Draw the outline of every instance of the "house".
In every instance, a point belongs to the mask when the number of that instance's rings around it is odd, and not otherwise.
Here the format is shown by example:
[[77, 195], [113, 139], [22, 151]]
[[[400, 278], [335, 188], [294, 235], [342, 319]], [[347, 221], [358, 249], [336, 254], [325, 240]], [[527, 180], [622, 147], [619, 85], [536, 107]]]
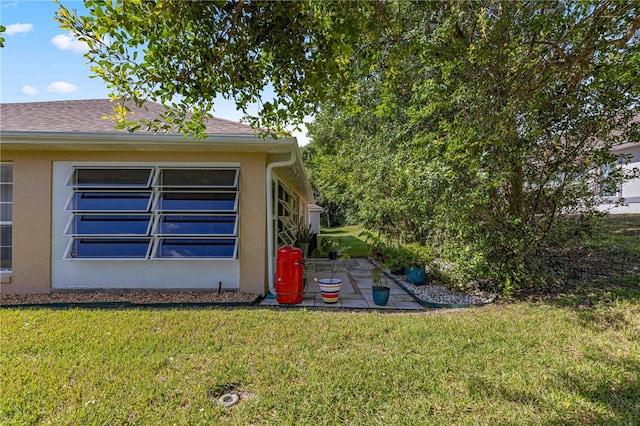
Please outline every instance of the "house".
[[[615, 188], [603, 188], [602, 197], [603, 195], [603, 203], [598, 206], [599, 210], [614, 214], [622, 214], [627, 213], [640, 214], [640, 179], [633, 179], [620, 184]], [[620, 156], [629, 155], [630, 157], [629, 163], [620, 166], [629, 171], [636, 170], [640, 170], [640, 143], [626, 143], [615, 148], [614, 153]], [[601, 171], [606, 174], [607, 170]], [[620, 205], [619, 201], [624, 201]]]
[[[214, 118], [206, 122], [207, 138], [200, 141], [173, 134], [156, 134], [146, 131], [127, 132], [114, 129], [113, 121], [102, 117], [111, 114], [113, 104], [108, 100], [73, 100], [67, 101], [0, 104], [1, 216], [1, 293], [21, 294], [84, 289], [217, 289], [220, 282], [223, 289], [262, 294], [273, 287], [274, 258], [277, 247], [294, 244], [297, 222], [309, 223], [309, 207], [314, 200], [295, 138], [276, 139], [257, 136], [252, 128], [242, 124]], [[150, 103], [143, 109], [132, 108], [133, 119], [154, 119], [165, 110], [162, 105]]]

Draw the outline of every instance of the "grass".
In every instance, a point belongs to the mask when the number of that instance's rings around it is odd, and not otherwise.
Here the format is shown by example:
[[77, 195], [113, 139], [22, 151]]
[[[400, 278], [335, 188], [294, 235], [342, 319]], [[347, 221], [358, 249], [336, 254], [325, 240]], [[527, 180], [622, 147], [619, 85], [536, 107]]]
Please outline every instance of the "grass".
[[620, 298], [640, 302], [640, 215], [610, 215], [603, 220], [598, 228], [593, 230], [590, 236], [578, 243], [569, 243], [548, 252], [546, 262], [551, 273], [546, 288], [523, 289], [522, 295], [555, 299], [559, 303], [575, 306], [588, 306], [606, 301], [614, 301]]
[[[603, 306], [590, 317], [575, 309], [527, 302], [447, 313], [429, 314], [396, 314], [244, 309], [232, 310], [1, 310], [0, 317], [2, 325], [0, 363], [0, 424], [42, 424], [354, 424], [638, 424], [640, 420], [640, 306], [627, 301]], [[224, 390], [237, 389], [245, 398], [238, 405], [224, 410], [214, 401]]]
[[359, 235], [363, 230], [363, 228], [356, 226], [344, 226], [346, 227], [326, 228], [322, 228], [319, 237], [320, 239], [329, 238], [339, 241], [343, 247], [349, 247], [347, 253], [352, 257], [365, 257], [371, 254], [369, 245]]
[[[377, 425], [443, 424], [640, 425], [640, 216], [617, 216], [605, 221], [603, 230], [579, 247], [569, 247], [551, 257], [564, 286], [497, 305], [461, 311], [416, 314], [246, 309], [160, 310], [84, 310], [0, 309], [0, 424], [15, 425], [47, 424], [127, 425], [270, 424], [326, 424]], [[358, 227], [323, 230], [323, 237], [339, 238], [352, 247], [352, 257], [366, 250], [366, 244], [358, 242]], [[215, 400], [226, 391], [239, 392], [244, 400], [230, 408], [221, 408]]]

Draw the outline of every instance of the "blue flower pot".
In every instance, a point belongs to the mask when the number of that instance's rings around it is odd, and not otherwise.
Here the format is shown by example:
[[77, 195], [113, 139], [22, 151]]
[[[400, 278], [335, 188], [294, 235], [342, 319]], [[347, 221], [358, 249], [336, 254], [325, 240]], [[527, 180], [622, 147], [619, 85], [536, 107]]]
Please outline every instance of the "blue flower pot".
[[373, 300], [376, 305], [383, 306], [387, 305], [389, 299], [390, 291], [390, 287], [376, 287], [374, 286], [372, 290]]
[[426, 279], [426, 273], [424, 267], [412, 267], [410, 268], [405, 268], [405, 277], [408, 282], [412, 284], [424, 284]]

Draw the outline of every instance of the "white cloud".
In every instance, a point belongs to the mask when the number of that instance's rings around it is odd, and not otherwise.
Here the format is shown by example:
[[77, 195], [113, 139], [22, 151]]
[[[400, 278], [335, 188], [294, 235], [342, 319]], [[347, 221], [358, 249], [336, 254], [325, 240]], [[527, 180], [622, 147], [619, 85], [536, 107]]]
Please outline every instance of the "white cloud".
[[9, 35], [13, 35], [21, 33], [25, 33], [29, 32], [33, 30], [33, 24], [27, 23], [29, 24], [25, 24], [18, 23], [14, 24], [11, 24], [6, 26], [5, 34]]
[[51, 43], [61, 50], [71, 50], [77, 52], [87, 52], [89, 49], [86, 43], [77, 39], [70, 34], [59, 34], [51, 39]]
[[52, 93], [71, 93], [77, 90], [78, 87], [70, 83], [62, 81], [53, 82], [46, 87], [46, 91]]
[[21, 89], [20, 93], [24, 95], [34, 95], [38, 93], [38, 91], [35, 87], [27, 85], [23, 85], [22, 89]]

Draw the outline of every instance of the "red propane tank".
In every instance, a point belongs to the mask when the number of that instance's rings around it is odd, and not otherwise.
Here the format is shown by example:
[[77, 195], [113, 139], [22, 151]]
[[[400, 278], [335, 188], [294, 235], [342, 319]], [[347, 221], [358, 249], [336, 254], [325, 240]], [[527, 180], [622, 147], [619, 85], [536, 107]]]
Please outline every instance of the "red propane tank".
[[303, 269], [304, 265], [303, 258], [303, 253], [301, 249], [288, 246], [277, 249], [276, 284], [276, 299], [279, 304], [294, 304], [301, 303], [303, 298]]

